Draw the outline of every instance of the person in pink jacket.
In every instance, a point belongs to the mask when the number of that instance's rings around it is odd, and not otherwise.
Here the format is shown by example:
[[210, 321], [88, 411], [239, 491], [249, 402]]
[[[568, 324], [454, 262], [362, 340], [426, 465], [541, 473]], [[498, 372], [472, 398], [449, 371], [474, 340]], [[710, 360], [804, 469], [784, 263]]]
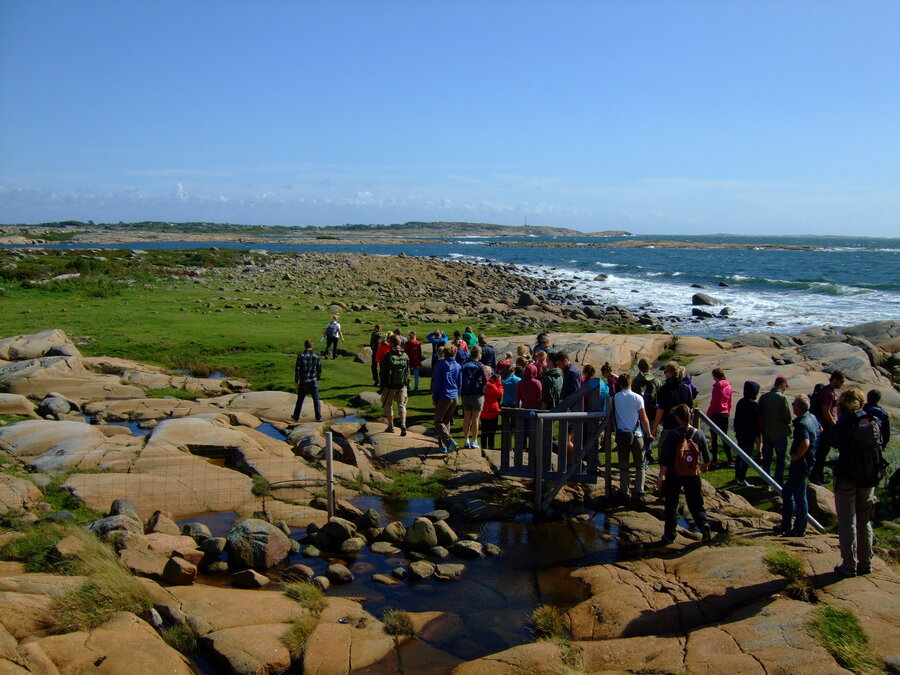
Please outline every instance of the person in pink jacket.
[[[714, 380], [710, 403], [706, 414], [710, 419], [723, 433], [727, 434], [732, 404], [732, 388], [721, 368], [715, 368], [712, 372]], [[718, 463], [718, 445], [719, 439], [717, 434], [712, 434], [712, 444], [711, 453], [713, 466]], [[723, 440], [722, 445], [729, 465], [733, 465], [731, 449]]]

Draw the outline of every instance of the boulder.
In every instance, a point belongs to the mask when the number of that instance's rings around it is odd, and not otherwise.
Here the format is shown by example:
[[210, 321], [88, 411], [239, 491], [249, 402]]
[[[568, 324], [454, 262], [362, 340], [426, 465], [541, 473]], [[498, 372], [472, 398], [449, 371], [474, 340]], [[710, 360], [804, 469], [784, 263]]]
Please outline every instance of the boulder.
[[0, 513], [19, 510], [29, 511], [44, 498], [41, 492], [31, 480], [8, 474], [0, 474]]
[[145, 534], [156, 533], [174, 535], [181, 535], [181, 530], [177, 524], [172, 519], [169, 514], [156, 510], [150, 517], [145, 527]]
[[127, 499], [115, 499], [112, 503], [106, 516], [115, 516], [119, 515], [126, 516], [135, 520], [139, 521], [141, 520], [139, 510], [133, 502]]
[[484, 557], [483, 545], [479, 542], [466, 540], [459, 540], [451, 548], [452, 553], [460, 557], [470, 559]]
[[201, 647], [210, 654], [212, 661], [220, 666], [215, 672], [226, 672], [235, 675], [253, 675], [264, 673], [283, 673], [289, 671], [291, 664], [290, 652], [280, 638], [290, 629], [290, 623], [279, 623], [232, 627], [219, 630], [203, 635], [200, 640]]
[[436, 521], [433, 525], [437, 539], [438, 545], [445, 547], [451, 547], [458, 541], [458, 536], [444, 519]]
[[280, 529], [265, 521], [257, 519], [248, 519], [237, 524], [230, 530], [226, 536], [230, 567], [235, 570], [240, 570], [248, 568], [259, 569], [267, 569], [279, 563], [287, 557], [291, 550], [290, 540]]
[[809, 514], [825, 527], [829, 527], [837, 523], [837, 517], [834, 498], [834, 493], [826, 487], [812, 483], [808, 483], [807, 488], [807, 495]]
[[34, 405], [29, 401], [27, 397], [17, 394], [0, 393], [0, 415], [19, 415], [34, 418], [36, 415]]
[[175, 585], [189, 585], [193, 583], [197, 574], [197, 566], [180, 557], [173, 557], [168, 559], [165, 565], [162, 573], [162, 577], [165, 582]]
[[309, 566], [301, 564], [294, 564], [282, 571], [282, 578], [286, 580], [293, 580], [310, 581], [315, 575], [314, 570]]
[[423, 517], [418, 517], [413, 523], [407, 531], [404, 539], [406, 546], [413, 550], [426, 551], [439, 544], [438, 539], [435, 529], [434, 523], [428, 519]]
[[725, 304], [721, 301], [703, 293], [696, 293], [692, 295], [691, 304], [697, 306], [712, 306]]
[[45, 355], [54, 347], [59, 345], [70, 344], [70, 340], [62, 330], [56, 329], [48, 329], [37, 333], [26, 335], [20, 335], [8, 338], [0, 339], [0, 359], [12, 361], [38, 358]]
[[246, 569], [232, 575], [232, 582], [235, 587], [247, 589], [252, 588], [261, 588], [271, 583], [271, 580], [266, 576], [259, 573], [252, 569]]
[[346, 565], [339, 563], [335, 563], [328, 566], [326, 574], [327, 578], [333, 583], [338, 584], [344, 584], [352, 582], [354, 578], [354, 575]]
[[143, 535], [143, 527], [139, 521], [125, 515], [115, 515], [94, 521], [88, 525], [88, 529], [102, 539], [109, 537], [111, 533], [123, 531], [133, 534], [139, 535]]
[[409, 567], [410, 576], [414, 579], [419, 580], [424, 580], [429, 578], [434, 575], [436, 569], [435, 565], [427, 561], [419, 560], [411, 563]]
[[321, 528], [321, 533], [328, 537], [329, 542], [335, 546], [340, 546], [345, 540], [356, 536], [356, 528], [354, 524], [346, 519], [335, 516], [328, 520]]

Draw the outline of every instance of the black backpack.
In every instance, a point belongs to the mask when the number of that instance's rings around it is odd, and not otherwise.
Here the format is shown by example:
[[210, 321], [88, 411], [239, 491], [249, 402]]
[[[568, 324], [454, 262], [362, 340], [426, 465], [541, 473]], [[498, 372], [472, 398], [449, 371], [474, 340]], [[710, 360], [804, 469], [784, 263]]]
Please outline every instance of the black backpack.
[[461, 393], [464, 395], [471, 395], [480, 396], [484, 394], [487, 381], [483, 365], [479, 362], [470, 360], [463, 364], [461, 375]]
[[879, 420], [871, 414], [861, 413], [855, 417], [850, 430], [850, 446], [851, 452], [849, 458], [846, 477], [860, 487], [876, 487], [884, 478], [888, 465], [883, 456], [882, 440]]

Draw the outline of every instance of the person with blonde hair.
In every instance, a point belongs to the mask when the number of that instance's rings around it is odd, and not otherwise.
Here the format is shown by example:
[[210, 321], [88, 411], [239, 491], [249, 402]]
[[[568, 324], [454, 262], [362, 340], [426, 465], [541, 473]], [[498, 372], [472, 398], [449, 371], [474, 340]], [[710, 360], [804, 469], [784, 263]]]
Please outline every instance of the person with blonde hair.
[[854, 457], [861, 449], [858, 431], [864, 418], [870, 417], [863, 408], [867, 400], [859, 387], [852, 386], [841, 392], [838, 398], [839, 415], [832, 436], [839, 453], [835, 466], [834, 498], [838, 521], [839, 544], [842, 562], [834, 568], [837, 574], [847, 577], [870, 574], [873, 554], [874, 532], [872, 522], [876, 500], [874, 486], [862, 485], [854, 470]]

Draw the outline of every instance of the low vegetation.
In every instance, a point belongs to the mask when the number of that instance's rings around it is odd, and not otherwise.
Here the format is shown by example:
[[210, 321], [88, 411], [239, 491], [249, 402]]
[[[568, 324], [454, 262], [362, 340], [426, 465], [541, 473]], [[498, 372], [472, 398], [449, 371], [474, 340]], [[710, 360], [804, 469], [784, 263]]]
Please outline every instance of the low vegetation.
[[314, 616], [310, 615], [304, 615], [293, 620], [289, 628], [281, 637], [281, 641], [288, 649], [292, 659], [296, 662], [301, 659], [310, 636], [318, 623], [318, 619]]
[[808, 601], [813, 598], [813, 590], [809, 583], [808, 577], [806, 573], [804, 561], [797, 556], [783, 549], [770, 549], [765, 555], [763, 559], [770, 573], [784, 577], [788, 582], [785, 592], [794, 599]]
[[835, 607], [830, 605], [821, 605], [813, 611], [808, 626], [809, 632], [835, 659], [840, 665], [854, 673], [865, 674], [883, 672], [878, 659], [870, 647], [868, 638], [857, 617], [848, 609]]
[[377, 486], [387, 496], [394, 499], [405, 500], [426, 497], [438, 498], [444, 494], [446, 481], [450, 478], [450, 472], [445, 469], [439, 469], [426, 478], [419, 472], [390, 470], [383, 473], [390, 479], [391, 483], [382, 483]]
[[285, 587], [284, 591], [287, 596], [295, 600], [312, 614], [317, 617], [322, 613], [327, 606], [327, 601], [322, 590], [317, 586], [307, 581], [289, 582]]
[[555, 606], [549, 605], [541, 605], [532, 611], [531, 620], [531, 633], [534, 639], [539, 640], [560, 640], [565, 639], [566, 633], [561, 610]]
[[415, 634], [415, 630], [411, 618], [407, 612], [397, 609], [388, 609], [385, 613], [382, 619], [385, 633], [394, 636], [411, 636]]
[[189, 658], [196, 653], [199, 647], [199, 641], [197, 633], [187, 624], [177, 623], [162, 629], [161, 635], [165, 642], [171, 647]]

